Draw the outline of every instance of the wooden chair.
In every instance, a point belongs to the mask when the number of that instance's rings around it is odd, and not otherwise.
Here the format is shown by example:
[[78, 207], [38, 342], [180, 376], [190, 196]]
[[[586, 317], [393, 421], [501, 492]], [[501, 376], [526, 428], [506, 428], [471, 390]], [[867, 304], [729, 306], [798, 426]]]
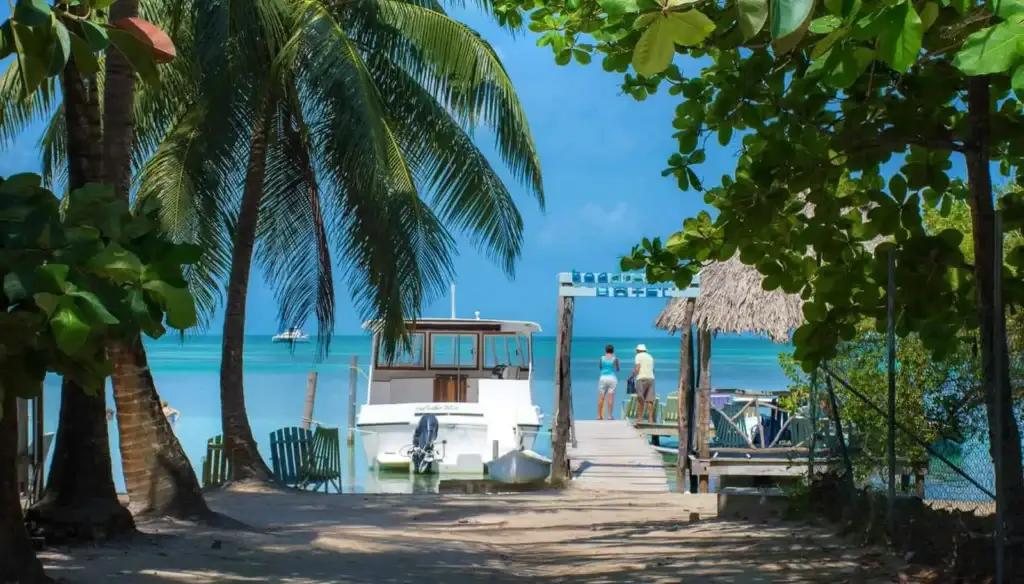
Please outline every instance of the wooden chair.
[[750, 446], [745, 435], [741, 433], [730, 419], [736, 413], [730, 414], [726, 411], [711, 407], [711, 418], [715, 431], [715, 435], [710, 444], [711, 447], [728, 448], [747, 448]]
[[313, 436], [313, 432], [309, 429], [297, 427], [285, 427], [270, 433], [271, 464], [274, 475], [280, 482], [288, 486], [297, 486], [301, 480], [300, 473], [303, 462], [308, 456]]
[[308, 452], [300, 472], [299, 488], [306, 488], [312, 485], [314, 490], [318, 490], [322, 484], [326, 493], [329, 492], [329, 488], [332, 484], [339, 494], [341, 490], [340, 449], [339, 428], [331, 428], [317, 427], [313, 433]]
[[813, 426], [810, 420], [806, 418], [792, 418], [788, 426], [790, 441], [792, 447], [810, 447], [811, 439], [813, 432]]
[[223, 435], [218, 435], [208, 440], [207, 453], [203, 459], [202, 468], [203, 487], [219, 486], [230, 478], [230, 466], [229, 461], [224, 451]]
[[678, 413], [678, 393], [672, 393], [667, 396], [662, 413], [661, 423], [667, 424], [678, 423], [679, 418]]

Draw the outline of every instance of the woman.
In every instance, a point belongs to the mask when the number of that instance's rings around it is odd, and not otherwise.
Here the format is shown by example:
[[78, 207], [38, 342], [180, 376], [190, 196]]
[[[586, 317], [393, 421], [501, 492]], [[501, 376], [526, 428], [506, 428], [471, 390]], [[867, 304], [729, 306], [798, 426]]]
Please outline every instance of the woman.
[[610, 344], [605, 346], [605, 353], [599, 360], [600, 375], [598, 385], [599, 400], [598, 401], [598, 419], [603, 421], [605, 404], [607, 405], [608, 419], [614, 419], [614, 393], [617, 386], [617, 374], [620, 368], [619, 360], [614, 353], [614, 347]]

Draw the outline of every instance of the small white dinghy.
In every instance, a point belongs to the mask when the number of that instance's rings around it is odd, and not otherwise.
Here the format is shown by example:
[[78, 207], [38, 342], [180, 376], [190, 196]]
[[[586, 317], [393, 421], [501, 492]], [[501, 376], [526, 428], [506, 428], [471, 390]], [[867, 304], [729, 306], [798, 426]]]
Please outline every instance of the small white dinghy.
[[507, 484], [522, 484], [543, 481], [550, 475], [551, 460], [531, 450], [512, 450], [488, 463], [487, 468], [489, 477], [496, 482]]

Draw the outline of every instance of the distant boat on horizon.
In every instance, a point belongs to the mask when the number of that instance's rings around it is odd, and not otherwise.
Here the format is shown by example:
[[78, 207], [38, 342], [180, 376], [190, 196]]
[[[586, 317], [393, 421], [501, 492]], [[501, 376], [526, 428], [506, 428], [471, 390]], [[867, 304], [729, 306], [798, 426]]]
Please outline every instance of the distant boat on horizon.
[[309, 342], [309, 335], [304, 333], [300, 327], [293, 327], [285, 331], [271, 337], [274, 343], [302, 343]]

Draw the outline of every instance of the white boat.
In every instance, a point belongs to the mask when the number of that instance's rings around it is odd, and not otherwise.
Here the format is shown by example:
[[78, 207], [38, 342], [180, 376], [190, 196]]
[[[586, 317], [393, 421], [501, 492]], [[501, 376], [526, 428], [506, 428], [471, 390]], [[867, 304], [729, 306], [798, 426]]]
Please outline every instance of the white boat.
[[300, 327], [293, 327], [272, 337], [272, 341], [275, 343], [301, 343], [309, 341], [309, 335], [304, 333]]
[[493, 460], [487, 466], [488, 474], [491, 479], [498, 482], [508, 484], [522, 484], [539, 482], [544, 480], [550, 475], [551, 459], [543, 456], [531, 450], [513, 450]]
[[541, 328], [530, 322], [452, 318], [409, 321], [410, 343], [389, 360], [385, 358], [378, 337], [374, 334], [372, 363], [366, 402], [359, 409], [356, 426], [369, 463], [373, 468], [409, 468], [415, 430], [422, 415], [433, 414], [438, 420], [438, 432], [431, 453], [435, 469], [442, 473], [481, 474], [493, 458], [509, 451], [532, 447], [542, 423], [542, 414], [531, 398], [532, 360], [532, 335]]

